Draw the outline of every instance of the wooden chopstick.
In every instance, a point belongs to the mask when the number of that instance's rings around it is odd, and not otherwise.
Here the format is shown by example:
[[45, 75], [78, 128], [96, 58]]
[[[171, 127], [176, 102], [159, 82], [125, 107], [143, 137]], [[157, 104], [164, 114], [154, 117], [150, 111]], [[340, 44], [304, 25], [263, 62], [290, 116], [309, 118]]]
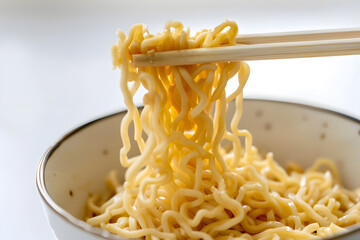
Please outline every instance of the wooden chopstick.
[[360, 28], [350, 28], [346, 29], [342, 29], [322, 30], [300, 31], [288, 32], [266, 33], [260, 34], [238, 35], [236, 38], [236, 42], [240, 44], [261, 44], [268, 43], [291, 42], [313, 41], [324, 40], [346, 39], [353, 38], [360, 38]]
[[236, 39], [241, 43], [246, 43], [232, 46], [227, 46], [211, 48], [205, 48], [171, 51], [147, 54], [141, 54], [133, 55], [133, 65], [137, 67], [172, 65], [187, 65], [199, 63], [254, 60], [280, 59], [291, 58], [317, 57], [326, 56], [353, 55], [360, 54], [360, 29], [342, 29], [333, 31], [316, 31], [298, 32], [267, 34], [260, 34], [240, 36]]

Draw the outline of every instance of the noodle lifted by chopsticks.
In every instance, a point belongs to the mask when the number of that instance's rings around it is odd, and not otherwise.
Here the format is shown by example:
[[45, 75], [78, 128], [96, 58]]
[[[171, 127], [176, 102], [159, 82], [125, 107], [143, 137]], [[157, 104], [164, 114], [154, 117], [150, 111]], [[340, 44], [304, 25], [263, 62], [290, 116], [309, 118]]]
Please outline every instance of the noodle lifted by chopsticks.
[[[113, 196], [105, 201], [98, 201], [96, 197], [89, 198], [88, 207], [93, 217], [87, 219], [88, 223], [124, 237], [144, 237], [148, 239], [273, 239], [314, 239], [345, 231], [345, 227], [360, 223], [360, 191], [348, 191], [341, 186], [335, 166], [330, 160], [322, 159], [318, 160], [313, 167], [305, 171], [286, 171], [274, 161], [272, 153], [268, 153], [263, 159], [252, 144], [252, 135], [246, 130], [240, 130], [238, 126], [242, 113], [243, 89], [249, 75], [249, 66], [244, 62], [229, 62], [193, 65], [134, 68], [131, 63], [131, 54], [158, 52], [181, 49], [218, 47], [223, 44], [234, 44], [238, 28], [235, 22], [227, 21], [212, 30], [201, 31], [191, 38], [189, 30], [185, 31], [182, 24], [178, 22], [168, 22], [163, 32], [152, 36], [143, 24], [133, 25], [127, 38], [121, 30], [117, 34], [119, 39], [117, 44], [112, 47], [113, 65], [121, 69], [121, 88], [128, 111], [121, 124], [121, 136], [124, 145], [120, 152], [120, 160], [122, 165], [127, 168], [124, 185], [118, 183], [114, 172], [109, 175], [108, 182], [114, 192]], [[134, 136], [141, 153], [137, 157], [129, 158], [130, 145], [129, 128], [130, 124], [134, 124], [135, 132]], [[140, 114], [132, 99], [141, 84], [147, 91], [143, 98], [144, 108]], [[228, 103], [235, 99], [236, 109], [228, 130], [225, 124]], [[228, 95], [225, 90], [228, 80], [237, 74], [238, 78], [238, 88]], [[224, 140], [231, 143], [230, 150], [223, 147]], [[329, 170], [323, 172], [317, 170], [324, 166]], [[245, 138], [245, 146], [241, 144], [240, 138]], [[147, 136], [146, 140], [142, 137], [144, 132]]]

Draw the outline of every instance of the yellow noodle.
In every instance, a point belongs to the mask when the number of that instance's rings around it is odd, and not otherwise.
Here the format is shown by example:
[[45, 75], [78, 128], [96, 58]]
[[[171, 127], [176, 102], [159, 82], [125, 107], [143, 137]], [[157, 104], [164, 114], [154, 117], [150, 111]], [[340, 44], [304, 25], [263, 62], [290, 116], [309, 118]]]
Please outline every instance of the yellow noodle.
[[[139, 24], [133, 26], [127, 38], [122, 31], [117, 31], [118, 41], [111, 49], [114, 67], [121, 69], [121, 88], [128, 111], [121, 124], [121, 137], [124, 145], [120, 152], [120, 163], [127, 168], [124, 185], [120, 185], [114, 172], [110, 173], [107, 182], [109, 193], [114, 195], [107, 199], [95, 196], [90, 198], [87, 203], [89, 212], [88, 223], [124, 237], [142, 237], [153, 240], [164, 239], [237, 239], [248, 240], [317, 239], [345, 231], [347, 226], [360, 223], [360, 190], [351, 191], [343, 188], [336, 167], [332, 161], [324, 158], [317, 160], [313, 166], [305, 171], [294, 163], [286, 170], [277, 164], [270, 152], [263, 158], [252, 144], [252, 134], [246, 130], [239, 128], [239, 122], [242, 116], [243, 90], [249, 75], [249, 66], [244, 62], [230, 62], [176, 66], [151, 67], [133, 68], [132, 63], [132, 54], [157, 52], [181, 49], [216, 47], [235, 44], [238, 27], [235, 22], [226, 21], [212, 30], [203, 30], [192, 37], [180, 22], [167, 22], [163, 32], [155, 35], [150, 34], [146, 26]], [[140, 155], [130, 158], [128, 154], [131, 148], [129, 130], [130, 123], [135, 126], [134, 138], [140, 150]], [[132, 99], [141, 85], [147, 91], [143, 99], [144, 109], [140, 114]], [[225, 128], [228, 104], [234, 100], [237, 107], [230, 121], [230, 129]], [[231, 93], [226, 92], [226, 85], [238, 72], [238, 87]], [[241, 138], [245, 140], [246, 145], [242, 146]]]

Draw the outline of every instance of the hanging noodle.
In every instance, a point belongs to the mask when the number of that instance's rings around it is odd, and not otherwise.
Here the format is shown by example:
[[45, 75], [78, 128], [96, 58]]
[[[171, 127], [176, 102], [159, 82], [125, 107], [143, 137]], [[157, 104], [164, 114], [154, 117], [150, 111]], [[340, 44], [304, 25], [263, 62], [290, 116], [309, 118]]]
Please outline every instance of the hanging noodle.
[[[293, 164], [286, 171], [274, 161], [272, 152], [262, 157], [252, 145], [252, 135], [246, 130], [238, 130], [238, 124], [242, 114], [243, 90], [249, 75], [249, 66], [244, 62], [230, 62], [177, 66], [149, 67], [134, 68], [131, 63], [131, 54], [159, 52], [179, 49], [206, 48], [234, 44], [238, 28], [235, 22], [227, 21], [212, 30], [201, 31], [191, 38], [189, 30], [185, 30], [180, 22], [168, 22], [163, 32], [156, 35], [151, 35], [143, 24], [133, 25], [127, 38], [123, 32], [118, 31], [118, 43], [112, 47], [113, 65], [121, 69], [121, 88], [128, 111], [121, 123], [121, 137], [124, 144], [120, 152], [120, 160], [122, 165], [127, 168], [124, 185], [118, 184], [115, 171], [111, 173], [107, 180], [113, 195], [102, 201], [95, 197], [90, 198], [87, 205], [90, 212], [88, 223], [124, 237], [144, 237], [148, 239], [273, 239], [314, 239], [321, 238], [344, 231], [347, 226], [360, 223], [360, 190], [346, 190], [341, 186], [337, 171], [332, 162], [326, 159], [319, 159], [313, 167], [305, 171]], [[134, 123], [135, 131], [134, 136], [141, 154], [132, 158], [127, 158], [131, 147], [128, 127]], [[143, 98], [144, 108], [141, 115], [133, 101], [133, 97], [141, 84], [147, 91]], [[229, 129], [225, 126], [228, 103], [235, 99], [236, 108]], [[232, 93], [227, 95], [225, 89], [227, 82], [238, 73], [238, 88]], [[231, 149], [226, 149], [221, 145], [224, 140], [232, 143]], [[245, 146], [241, 144], [240, 138], [245, 138]], [[143, 139], [143, 132], [147, 137]]]

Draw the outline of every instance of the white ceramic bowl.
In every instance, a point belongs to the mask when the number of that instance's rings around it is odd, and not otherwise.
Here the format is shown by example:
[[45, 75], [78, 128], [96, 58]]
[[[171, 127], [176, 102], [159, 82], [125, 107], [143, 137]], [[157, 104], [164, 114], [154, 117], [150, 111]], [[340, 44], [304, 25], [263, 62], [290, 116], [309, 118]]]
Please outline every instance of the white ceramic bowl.
[[[108, 232], [91, 226], [81, 220], [84, 214], [86, 200], [90, 194], [102, 192], [105, 188], [104, 179], [111, 169], [118, 169], [122, 178], [124, 171], [119, 162], [119, 150], [122, 145], [119, 134], [120, 130], [120, 122], [126, 112], [120, 112], [88, 123], [74, 130], [62, 138], [54, 145], [49, 148], [42, 158], [38, 166], [36, 181], [50, 223], [58, 239], [62, 240], [73, 239], [123, 239]], [[360, 187], [360, 120], [335, 112], [305, 105], [274, 101], [249, 99], [244, 101], [244, 113], [241, 122], [241, 128], [246, 128], [252, 133], [255, 145], [263, 152], [272, 151], [276, 160], [282, 164], [289, 160], [297, 161], [304, 167], [310, 166], [317, 157], [330, 157], [336, 162], [345, 185], [349, 188]], [[341, 235], [336, 239], [360, 239], [360, 227], [352, 227], [346, 234]], [[229, 106], [229, 112], [234, 111], [234, 105]], [[134, 150], [131, 154], [137, 154]]]

